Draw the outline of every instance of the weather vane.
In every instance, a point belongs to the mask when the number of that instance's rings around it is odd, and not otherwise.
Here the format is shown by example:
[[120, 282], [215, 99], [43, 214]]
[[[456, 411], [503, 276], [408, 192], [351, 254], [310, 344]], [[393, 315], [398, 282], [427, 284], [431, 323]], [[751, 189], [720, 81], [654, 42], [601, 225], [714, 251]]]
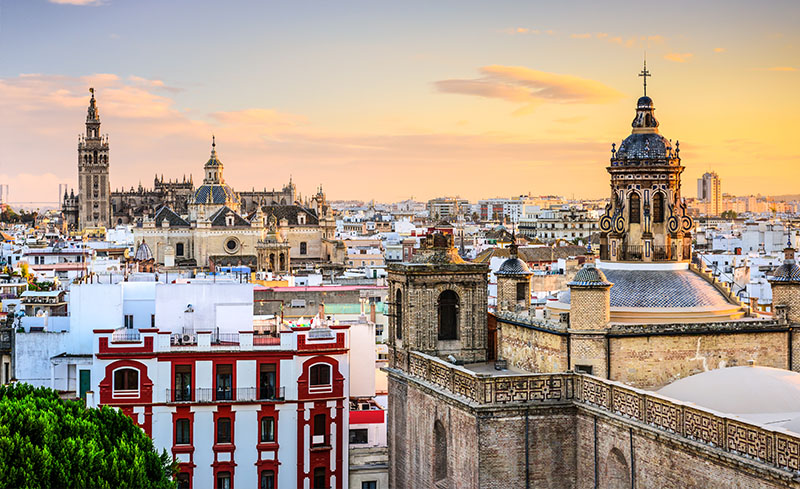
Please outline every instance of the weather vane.
[[647, 77], [648, 77], [652, 76], [646, 67], [646, 58], [645, 56], [644, 63], [644, 67], [642, 71], [640, 72], [638, 76], [643, 77], [644, 96], [647, 96], [646, 87], [647, 89]]

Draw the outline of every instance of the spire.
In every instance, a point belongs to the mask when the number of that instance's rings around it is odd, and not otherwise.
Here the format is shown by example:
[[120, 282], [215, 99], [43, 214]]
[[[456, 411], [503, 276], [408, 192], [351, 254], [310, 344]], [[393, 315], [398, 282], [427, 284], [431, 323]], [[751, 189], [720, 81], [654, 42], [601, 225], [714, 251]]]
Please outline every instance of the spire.
[[516, 240], [516, 233], [514, 229], [512, 232], [512, 241], [509, 247], [510, 249], [510, 257], [513, 258], [517, 258], [518, 256], [518, 246]]
[[643, 69], [639, 74], [638, 76], [642, 77], [643, 79], [643, 85], [644, 97], [647, 97], [647, 78], [652, 76], [648, 70], [647, 71], [646, 62], [646, 53], [645, 53]]
[[99, 122], [99, 112], [96, 105], [95, 92], [95, 88], [89, 88], [91, 95], [90, 103], [88, 109], [87, 118], [87, 122]]

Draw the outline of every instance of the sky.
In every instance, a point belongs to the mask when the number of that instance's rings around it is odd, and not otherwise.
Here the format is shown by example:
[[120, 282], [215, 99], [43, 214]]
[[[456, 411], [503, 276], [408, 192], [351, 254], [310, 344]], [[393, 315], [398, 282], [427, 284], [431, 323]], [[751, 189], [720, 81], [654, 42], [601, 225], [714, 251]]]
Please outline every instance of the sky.
[[386, 2], [365, 1], [53, 0], [0, 0], [0, 184], [8, 184], [11, 202], [55, 202], [59, 184], [77, 185], [77, 137], [84, 129], [90, 86], [95, 88], [104, 133], [109, 135], [112, 188], [152, 185], [154, 175], [201, 180], [213, 133], [227, 182], [236, 189], [279, 188], [292, 178], [301, 194], [310, 195], [321, 184], [329, 199], [375, 199], [382, 202], [456, 195], [473, 200], [502, 196], [555, 194], [579, 198], [603, 198], [610, 192], [606, 168], [612, 145], [627, 137], [642, 88], [639, 72], [646, 52], [649, 96], [653, 97], [662, 135], [682, 143], [684, 196], [696, 195], [695, 179], [709, 170], [719, 173], [724, 191], [735, 195], [800, 193], [800, 151], [796, 135], [800, 110], [800, 1], [551, 2], [462, 0]]

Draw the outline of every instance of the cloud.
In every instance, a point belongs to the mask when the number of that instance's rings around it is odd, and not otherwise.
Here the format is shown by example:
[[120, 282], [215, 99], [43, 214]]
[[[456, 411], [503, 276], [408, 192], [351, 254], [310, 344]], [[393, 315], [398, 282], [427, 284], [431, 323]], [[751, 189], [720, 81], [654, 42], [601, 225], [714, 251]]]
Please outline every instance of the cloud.
[[98, 6], [106, 4], [106, 0], [47, 0], [51, 3], [56, 4], [66, 5], [87, 6]]
[[571, 34], [571, 36], [569, 37], [576, 39], [588, 39], [592, 37], [593, 36], [589, 33], [583, 33], [581, 34]]
[[246, 109], [244, 110], [212, 113], [211, 117], [215, 120], [223, 124], [255, 126], [274, 128], [296, 126], [306, 121], [304, 117], [294, 114], [282, 113], [274, 110], [266, 109]]
[[689, 61], [694, 56], [693, 53], [676, 53], [672, 52], [674, 53], [669, 53], [664, 56], [665, 60], [681, 63], [685, 63]]
[[491, 65], [480, 68], [483, 77], [472, 79], [448, 79], [435, 82], [436, 88], [441, 92], [500, 99], [524, 105], [516, 113], [527, 113], [541, 103], [571, 103], [602, 104], [618, 99], [622, 94], [598, 81], [586, 79], [571, 75], [555, 74], [518, 66]]
[[784, 72], [794, 72], [798, 71], [798, 69], [794, 67], [788, 66], [776, 66], [774, 67], [766, 68], [767, 71]]
[[[525, 34], [537, 35], [541, 33], [541, 31], [537, 29], [532, 29], [524, 27], [508, 27], [510, 28], [503, 29], [502, 33], [503, 32], [510, 35], [527, 35]], [[553, 31], [547, 31], [545, 32], [551, 34]]]
[[579, 33], [571, 34], [570, 37], [574, 39], [580, 39], [585, 40], [594, 39], [626, 47], [633, 47], [642, 45], [646, 46], [663, 44], [666, 39], [662, 36], [658, 35], [635, 37], [630, 37], [626, 39], [620, 36], [613, 36], [606, 32], [599, 32], [595, 33]]
[[715, 47], [713, 51], [716, 53], [722, 53], [726, 51], [726, 49], [721, 47], [717, 47], [716, 49]]

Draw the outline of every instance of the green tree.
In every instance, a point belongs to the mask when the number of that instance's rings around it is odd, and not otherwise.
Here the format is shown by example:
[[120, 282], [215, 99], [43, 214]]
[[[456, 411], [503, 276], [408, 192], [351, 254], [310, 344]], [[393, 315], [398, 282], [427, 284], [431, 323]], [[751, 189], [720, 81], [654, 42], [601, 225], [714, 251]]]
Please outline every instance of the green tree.
[[721, 217], [724, 219], [736, 219], [737, 217], [737, 213], [732, 210], [728, 210], [721, 213]]
[[165, 450], [159, 455], [149, 437], [128, 417], [118, 410], [107, 407], [96, 409], [85, 408], [81, 401], [61, 399], [54, 390], [43, 388], [35, 388], [27, 384], [0, 386], [0, 487], [51, 488], [176, 488], [176, 482], [172, 481], [177, 467]]

